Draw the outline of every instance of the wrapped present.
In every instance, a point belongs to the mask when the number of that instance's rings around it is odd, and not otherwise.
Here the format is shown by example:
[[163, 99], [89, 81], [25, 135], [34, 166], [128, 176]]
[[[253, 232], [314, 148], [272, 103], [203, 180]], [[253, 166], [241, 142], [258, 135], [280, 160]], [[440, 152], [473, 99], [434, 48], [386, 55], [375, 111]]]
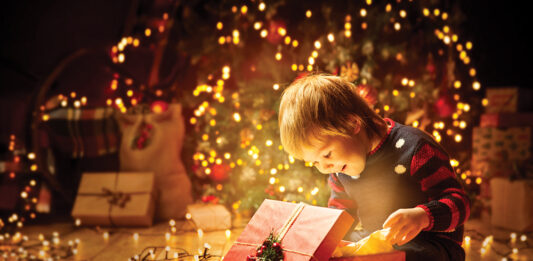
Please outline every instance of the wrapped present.
[[473, 161], [484, 160], [501, 160], [505, 161], [510, 160], [526, 160], [530, 157], [531, 135], [531, 127], [514, 127], [505, 129], [501, 129], [490, 127], [474, 127], [473, 132], [473, 152], [472, 159]]
[[73, 217], [81, 220], [82, 224], [86, 225], [121, 226], [149, 226], [152, 224], [154, 212], [154, 174], [149, 172], [145, 173], [135, 172], [116, 172], [114, 173], [84, 173], [82, 177], [74, 206], [71, 213]]
[[486, 98], [488, 101], [488, 106], [485, 107], [485, 113], [514, 113], [520, 111], [530, 111], [533, 107], [533, 103], [531, 103], [531, 97], [533, 97], [533, 90], [527, 88], [509, 87], [500, 87], [496, 88], [488, 88], [486, 91]]
[[512, 127], [529, 126], [533, 126], [533, 113], [486, 113], [481, 115], [480, 120], [480, 127], [494, 127], [505, 128]]
[[514, 174], [515, 169], [515, 165], [520, 163], [516, 161], [503, 160], [489, 159], [488, 158], [484, 159], [473, 158], [471, 162], [471, 170], [475, 177], [479, 176], [483, 178], [502, 177], [509, 177]]
[[393, 251], [384, 253], [377, 254], [373, 254], [360, 256], [346, 257], [332, 258], [328, 260], [335, 261], [404, 261], [406, 257], [405, 252], [401, 251]]
[[533, 231], [533, 204], [530, 203], [533, 202], [533, 180], [516, 180], [512, 181], [506, 178], [495, 178], [491, 180], [491, 187], [492, 201], [491, 199], [492, 212], [491, 221], [492, 225], [516, 231]]
[[257, 249], [273, 231], [276, 235], [277, 234], [284, 252], [284, 261], [307, 260], [328, 260], [336, 247], [351, 226], [354, 220], [346, 211], [328, 208], [270, 200], [265, 200], [259, 208], [224, 258], [224, 260], [245, 260], [250, 255], [255, 255]]
[[182, 161], [181, 154], [185, 132], [185, 125], [180, 104], [168, 104], [160, 102], [153, 104], [162, 112], [145, 113], [141, 111], [137, 113], [128, 114], [116, 113], [122, 136], [119, 153], [121, 171], [128, 171], [151, 172], [155, 173], [155, 185], [158, 195], [155, 215], [156, 219], [165, 220], [183, 217], [186, 211], [186, 206], [193, 203], [192, 192], [192, 186]]
[[489, 105], [485, 107], [486, 112], [490, 113], [511, 112], [517, 112], [518, 96], [518, 88], [514, 87], [508, 88], [488, 88], [486, 91], [486, 96]]
[[199, 229], [206, 231], [230, 229], [232, 225], [231, 220], [231, 215], [229, 211], [222, 205], [218, 204], [204, 203], [197, 204], [192, 204], [187, 206], [187, 211], [190, 215], [191, 219]]

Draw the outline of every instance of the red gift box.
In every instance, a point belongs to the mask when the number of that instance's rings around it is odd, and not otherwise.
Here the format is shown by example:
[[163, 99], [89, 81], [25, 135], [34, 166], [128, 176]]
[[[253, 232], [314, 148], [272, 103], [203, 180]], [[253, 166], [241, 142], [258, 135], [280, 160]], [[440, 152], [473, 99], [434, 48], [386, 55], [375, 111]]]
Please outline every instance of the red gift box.
[[401, 261], [405, 260], [405, 252], [401, 251], [392, 251], [392, 252], [376, 254], [360, 256], [350, 257], [330, 258], [332, 259], [329, 260], [334, 261]]
[[[249, 255], [255, 256], [256, 250], [273, 231], [276, 234], [289, 223], [288, 229], [285, 235], [281, 240], [281, 244], [284, 251], [284, 261], [329, 260], [334, 250], [351, 226], [354, 220], [346, 211], [328, 208], [305, 205], [299, 214], [294, 215], [295, 209], [299, 209], [299, 204], [270, 200], [265, 200], [254, 215], [239, 237], [225, 256], [223, 260], [236, 261], [246, 260]], [[286, 222], [292, 218], [293, 222]]]
[[487, 113], [481, 115], [480, 122], [480, 127], [494, 127], [505, 128], [512, 127], [529, 126], [533, 126], [533, 113]]
[[517, 111], [519, 89], [516, 87], [509, 87], [507, 88], [488, 88], [486, 91], [486, 97], [489, 103], [489, 106], [486, 106], [485, 109], [487, 113], [513, 112]]

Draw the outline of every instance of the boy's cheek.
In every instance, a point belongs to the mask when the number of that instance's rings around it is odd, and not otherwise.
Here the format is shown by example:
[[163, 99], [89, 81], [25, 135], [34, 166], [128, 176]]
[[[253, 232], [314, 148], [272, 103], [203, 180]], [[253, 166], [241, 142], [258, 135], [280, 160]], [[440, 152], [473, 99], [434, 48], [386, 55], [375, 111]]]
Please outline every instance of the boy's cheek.
[[322, 174], [326, 174], [325, 175], [330, 173], [326, 173], [322, 171], [322, 169], [315, 165], [314, 167]]

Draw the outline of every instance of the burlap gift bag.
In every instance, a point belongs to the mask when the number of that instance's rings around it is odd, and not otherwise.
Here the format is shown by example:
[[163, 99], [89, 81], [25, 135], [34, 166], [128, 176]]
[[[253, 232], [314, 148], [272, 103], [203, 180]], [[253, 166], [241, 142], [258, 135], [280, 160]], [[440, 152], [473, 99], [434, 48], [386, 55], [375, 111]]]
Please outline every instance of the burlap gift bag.
[[180, 104], [169, 104], [165, 112], [155, 113], [120, 114], [117, 116], [122, 132], [122, 140], [120, 150], [120, 171], [150, 171], [155, 173], [156, 188], [158, 197], [156, 203], [156, 219], [183, 218], [188, 204], [192, 203], [191, 184], [181, 159], [181, 151], [183, 143], [185, 128]]

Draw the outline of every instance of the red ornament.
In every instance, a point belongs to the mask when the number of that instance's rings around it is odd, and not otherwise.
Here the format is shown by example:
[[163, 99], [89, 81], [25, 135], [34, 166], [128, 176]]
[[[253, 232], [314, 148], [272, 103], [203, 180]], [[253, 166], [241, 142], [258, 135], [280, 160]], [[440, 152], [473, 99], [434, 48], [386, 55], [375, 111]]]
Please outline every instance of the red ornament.
[[161, 113], [167, 111], [168, 107], [168, 103], [164, 102], [166, 101], [162, 101], [158, 100], [160, 101], [154, 101], [151, 105], [151, 111], [154, 113]]
[[435, 65], [433, 56], [430, 54], [428, 57], [428, 61], [426, 65], [426, 71], [430, 74], [431, 78], [431, 79], [435, 79], [436, 75], [436, 67]]
[[283, 37], [280, 33], [280, 29], [286, 31], [286, 26], [284, 22], [280, 21], [271, 21], [269, 24], [268, 34], [266, 38], [271, 44], [279, 44], [281, 41]]
[[441, 91], [441, 93], [435, 104], [435, 109], [439, 117], [443, 118], [450, 117], [453, 113], [456, 106], [447, 91]]
[[217, 182], [221, 182], [225, 180], [229, 177], [229, 175], [231, 168], [226, 164], [216, 164], [212, 166], [212, 172], [210, 176], [212, 180]]
[[260, 249], [258, 250], [257, 251], [257, 256], [261, 256], [263, 252], [264, 251]]
[[300, 73], [299, 73], [295, 80], [306, 77], [306, 76], [310, 74], [307, 72], [302, 72]]
[[248, 261], [256, 260], [254, 259], [256, 258], [250, 255], [248, 255], [246, 259]]
[[357, 94], [363, 98], [370, 106], [374, 106], [377, 102], [377, 93], [376, 89], [369, 85], [365, 84], [361, 84], [356, 87], [357, 91]]
[[219, 200], [219, 198], [213, 195], [209, 195], [207, 196], [203, 196], [202, 198], [202, 202], [207, 203], [209, 203], [218, 204]]

